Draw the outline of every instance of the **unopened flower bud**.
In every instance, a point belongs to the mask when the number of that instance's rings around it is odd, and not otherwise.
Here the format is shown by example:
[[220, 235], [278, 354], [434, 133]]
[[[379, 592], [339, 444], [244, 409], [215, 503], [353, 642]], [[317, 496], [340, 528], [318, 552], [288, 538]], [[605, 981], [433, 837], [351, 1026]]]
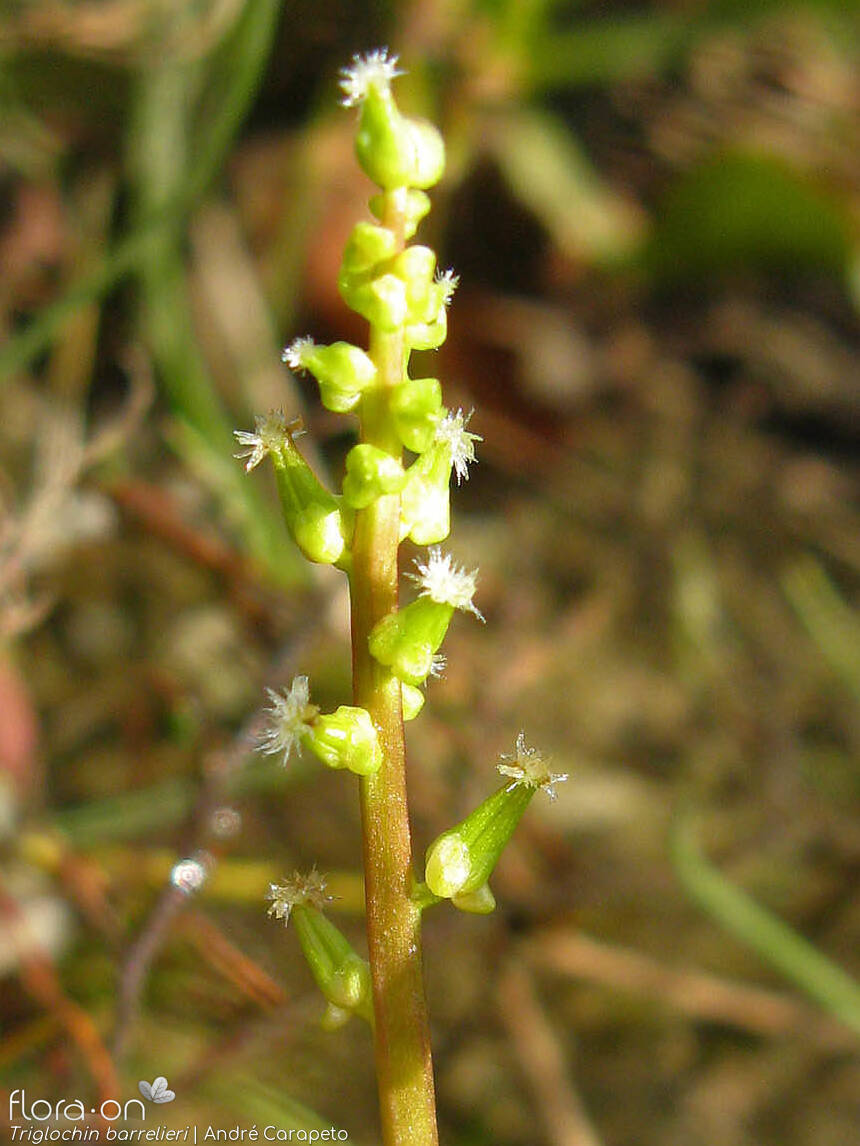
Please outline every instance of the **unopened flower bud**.
[[407, 477], [398, 459], [379, 448], [366, 443], [360, 443], [351, 449], [346, 460], [346, 473], [343, 483], [344, 501], [354, 509], [365, 508], [382, 495], [400, 492]]
[[339, 706], [334, 713], [320, 715], [314, 720], [303, 742], [328, 766], [335, 769], [347, 769], [359, 775], [369, 775], [377, 772], [383, 759], [376, 730], [368, 712], [363, 708], [351, 706]]
[[344, 413], [354, 409], [364, 392], [376, 382], [376, 367], [364, 350], [345, 342], [336, 342], [330, 345], [316, 345], [311, 338], [296, 339], [283, 353], [283, 360], [295, 371], [303, 369], [309, 370], [319, 383], [322, 405], [334, 412]]

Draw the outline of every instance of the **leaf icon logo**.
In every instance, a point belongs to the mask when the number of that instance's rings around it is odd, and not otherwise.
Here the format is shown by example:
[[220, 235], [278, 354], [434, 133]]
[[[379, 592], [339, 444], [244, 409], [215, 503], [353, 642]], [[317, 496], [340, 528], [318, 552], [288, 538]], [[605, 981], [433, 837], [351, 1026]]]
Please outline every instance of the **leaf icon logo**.
[[169, 1089], [167, 1079], [162, 1076], [158, 1076], [151, 1084], [144, 1080], [140, 1081], [138, 1085], [140, 1092], [145, 1099], [157, 1104], [169, 1103], [175, 1099], [175, 1093]]

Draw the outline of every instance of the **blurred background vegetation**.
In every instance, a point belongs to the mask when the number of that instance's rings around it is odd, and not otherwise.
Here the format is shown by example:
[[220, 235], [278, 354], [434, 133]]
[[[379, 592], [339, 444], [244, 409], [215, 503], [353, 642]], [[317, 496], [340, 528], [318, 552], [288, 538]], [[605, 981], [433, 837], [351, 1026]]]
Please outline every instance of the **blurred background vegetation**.
[[[860, 431], [857, 9], [853, 3], [689, 0], [649, 4], [530, 0], [356, 0], [2, 0], [0, 29], [0, 1110], [14, 1086], [34, 1097], [130, 1097], [139, 1078], [167, 1074], [178, 1100], [159, 1112], [168, 1124], [344, 1126], [356, 1144], [378, 1140], [367, 1031], [320, 1032], [320, 1005], [291, 935], [264, 918], [267, 882], [315, 862], [331, 873], [342, 925], [362, 943], [355, 788], [303, 761], [286, 770], [250, 754], [263, 691], [307, 671], [322, 705], [348, 699], [347, 608], [343, 583], [296, 561], [276, 511], [270, 474], [243, 475], [230, 434], [273, 405], [305, 416], [311, 458], [336, 482], [351, 436], [279, 362], [279, 348], [297, 334], [364, 339], [334, 288], [341, 248], [370, 191], [351, 158], [354, 114], [337, 107], [336, 71], [353, 53], [388, 43], [408, 71], [397, 87], [403, 105], [440, 123], [449, 145], [449, 169], [422, 234], [462, 276], [445, 348], [425, 364], [485, 438], [471, 481], [457, 492], [453, 552], [480, 567], [484, 626], [454, 626], [447, 672], [409, 732], [414, 829], [418, 851], [494, 785], [493, 764], [522, 728], [571, 777], [554, 805], [538, 799], [494, 879], [499, 910], [485, 920], [438, 908], [427, 917], [426, 953], [443, 1141], [451, 1146], [843, 1146], [860, 1142], [860, 775], [857, 442]], [[209, 873], [197, 895], [169, 883], [183, 856]]]

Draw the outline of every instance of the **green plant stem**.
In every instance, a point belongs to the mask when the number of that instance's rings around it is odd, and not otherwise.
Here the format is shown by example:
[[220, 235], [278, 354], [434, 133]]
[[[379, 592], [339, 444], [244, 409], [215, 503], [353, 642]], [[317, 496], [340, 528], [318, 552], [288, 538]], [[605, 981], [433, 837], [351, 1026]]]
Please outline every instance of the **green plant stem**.
[[[369, 710], [380, 737], [384, 760], [378, 773], [360, 780], [368, 943], [374, 993], [376, 1062], [384, 1146], [435, 1146], [438, 1142], [433, 1078], [421, 959], [420, 909], [411, 899], [413, 875], [405, 773], [405, 754], [399, 680], [370, 656], [367, 639], [375, 623], [398, 606], [399, 496], [384, 496], [357, 515], [351, 577], [354, 703]], [[402, 334], [383, 334], [372, 328], [370, 353], [377, 367], [380, 388], [364, 400], [362, 439], [399, 457], [401, 452], [387, 415], [388, 391], [402, 379], [404, 355]], [[403, 240], [403, 216], [396, 191], [388, 194], [384, 223]]]

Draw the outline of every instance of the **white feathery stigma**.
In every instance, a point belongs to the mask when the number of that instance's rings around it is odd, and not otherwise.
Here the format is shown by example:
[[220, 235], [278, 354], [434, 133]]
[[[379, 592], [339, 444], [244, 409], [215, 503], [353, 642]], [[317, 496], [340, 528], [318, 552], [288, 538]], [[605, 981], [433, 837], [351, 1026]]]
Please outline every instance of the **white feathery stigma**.
[[435, 653], [432, 658], [429, 676], [438, 679], [442, 679], [447, 665], [447, 656], [442, 653]]
[[295, 418], [288, 421], [282, 410], [272, 410], [268, 414], [255, 416], [255, 431], [238, 430], [233, 433], [242, 449], [234, 455], [237, 459], [246, 460], [245, 469], [249, 473], [267, 456], [275, 450], [282, 448], [290, 438], [294, 439], [304, 432], [301, 418]]
[[435, 283], [443, 288], [443, 302], [445, 306], [449, 305], [458, 286], [460, 281], [460, 276], [456, 274], [452, 268], [449, 268], [444, 271], [437, 270], [434, 277]]
[[417, 574], [406, 574], [421, 587], [420, 596], [427, 596], [436, 603], [449, 605], [459, 610], [472, 613], [483, 622], [483, 617], [472, 601], [476, 588], [478, 569], [468, 572], [463, 568], [455, 565], [450, 554], [442, 555], [440, 547], [434, 546], [429, 549], [429, 559], [425, 564], [416, 559]]
[[268, 717], [267, 726], [258, 743], [258, 749], [265, 754], [276, 755], [283, 753], [283, 764], [287, 765], [293, 747], [300, 749], [302, 740], [308, 732], [319, 711], [318, 707], [310, 703], [308, 676], [295, 676], [289, 690], [281, 694], [267, 688], [266, 692], [270, 702], [266, 709]]
[[334, 898], [326, 893], [327, 881], [323, 875], [314, 868], [306, 874], [295, 872], [281, 884], [271, 884], [265, 898], [272, 902], [267, 914], [283, 921], [287, 926], [293, 907], [309, 904], [321, 910]]
[[293, 371], [299, 371], [304, 369], [304, 356], [316, 346], [311, 336], [303, 336], [295, 339], [284, 349], [281, 355], [281, 359]]
[[437, 424], [435, 432], [435, 441], [443, 443], [450, 451], [452, 467], [456, 475], [458, 484], [464, 479], [468, 479], [468, 463], [476, 461], [474, 442], [483, 441], [481, 436], [470, 432], [466, 429], [474, 410], [464, 417], [462, 409], [458, 409], [455, 413], [451, 411]]
[[350, 66], [340, 69], [340, 86], [344, 93], [341, 103], [346, 107], [354, 107], [361, 103], [374, 87], [384, 93], [389, 92], [391, 82], [395, 77], [404, 73], [397, 69], [398, 58], [395, 54], [389, 57], [387, 48], [380, 48], [365, 54], [354, 54]]
[[512, 779], [508, 790], [523, 785], [536, 790], [541, 789], [545, 791], [552, 802], [558, 797], [554, 786], [568, 779], [568, 774], [553, 773], [549, 769], [549, 762], [538, 749], [527, 748], [524, 732], [520, 731], [517, 737], [515, 753], [501, 756], [501, 762], [496, 766], [499, 773]]

